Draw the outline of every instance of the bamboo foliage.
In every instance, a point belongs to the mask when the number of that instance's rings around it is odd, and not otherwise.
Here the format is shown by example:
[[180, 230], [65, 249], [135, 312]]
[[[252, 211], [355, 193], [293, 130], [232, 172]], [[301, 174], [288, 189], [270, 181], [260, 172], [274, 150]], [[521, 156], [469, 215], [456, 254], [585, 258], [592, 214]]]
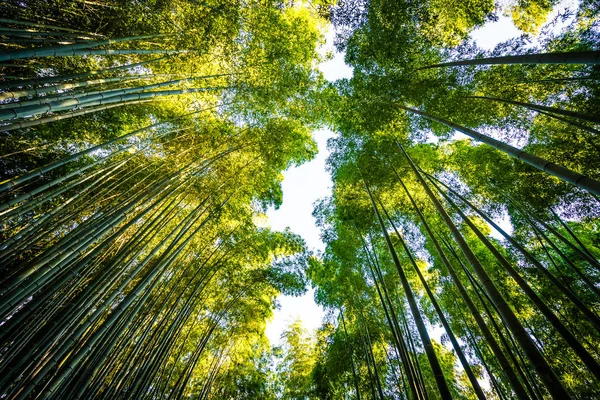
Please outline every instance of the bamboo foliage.
[[[62, 214], [71, 207], [77, 214], [86, 209], [98, 209], [77, 227], [28, 263], [5, 265], [10, 274], [4, 282], [2, 309], [4, 314], [13, 316], [2, 325], [3, 338], [10, 343], [16, 335], [22, 337], [2, 362], [11, 365], [23, 377], [11, 385], [14, 389], [7, 395], [22, 399], [33, 394], [44, 397], [64, 396], [68, 387], [78, 387], [82, 396], [106, 390], [117, 393], [123, 390], [137, 392], [151, 383], [154, 375], [147, 372], [137, 378], [135, 390], [127, 385], [108, 388], [104, 377], [114, 368], [125, 368], [113, 362], [117, 350], [140, 357], [150, 351], [152, 343], [175, 343], [187, 321], [202, 309], [202, 292], [209, 289], [209, 282], [230, 269], [231, 255], [246, 248], [243, 241], [227, 246], [235, 230], [219, 216], [238, 192], [239, 180], [246, 169], [253, 170], [256, 160], [243, 161], [236, 173], [207, 191], [203, 200], [196, 200], [190, 189], [198, 182], [206, 181], [220, 163], [229, 164], [242, 147], [228, 147], [210, 151], [206, 158], [194, 161], [170, 173], [159, 173], [156, 168], [124, 170], [122, 166], [139, 158], [131, 154], [121, 161], [112, 161], [92, 175], [74, 181], [74, 186], [52, 190], [52, 183], [17, 198], [9, 204], [31, 208], [33, 204], [22, 201], [49, 190], [46, 201], [73, 190], [86, 181], [117, 174], [117, 185], [108, 180], [96, 182], [60, 209]], [[184, 375], [172, 375], [178, 380], [172, 391], [183, 393], [192, 371], [217, 326], [218, 319], [210, 325]], [[10, 261], [13, 247], [25, 242], [32, 247], [35, 236], [43, 241], [44, 235], [33, 236], [38, 227], [10, 238], [3, 244], [3, 256]], [[169, 347], [163, 348], [158, 356], [142, 364], [139, 371], [155, 371], [170, 358]], [[105, 156], [59, 179], [63, 182], [108, 162]], [[46, 220], [45, 231], [60, 231], [60, 224], [71, 222], [51, 213]], [[136, 327], [144, 332], [135, 348], [124, 346]], [[193, 254], [199, 264], [195, 267], [177, 268]], [[169, 287], [163, 287], [161, 276], [176, 274]], [[45, 322], [53, 319], [52, 336], [44, 335]], [[90, 200], [104, 191], [105, 204], [95, 204]], [[60, 365], [59, 372], [48, 387], [46, 377]], [[127, 153], [128, 146], [110, 153], [115, 158]], [[137, 183], [127, 189], [128, 176], [136, 178]], [[11, 212], [3, 216], [8, 222], [18, 214]], [[24, 324], [33, 328], [24, 335], [21, 328]], [[135, 323], [150, 317], [150, 324]], [[177, 141], [187, 135], [175, 132]], [[188, 300], [182, 304], [178, 300], [183, 294]], [[10, 376], [3, 380], [3, 386], [12, 381]], [[151, 143], [155, 145], [160, 136], [154, 136]], [[47, 354], [38, 362], [36, 354]], [[48, 312], [52, 304], [57, 306], [54, 312]], [[173, 132], [167, 131], [161, 134], [172, 137]], [[48, 311], [39, 315], [40, 306]], [[164, 314], [156, 308], [171, 311]], [[183, 271], [194, 271], [191, 276]]]
[[[565, 341], [564, 349], [569, 347], [582, 361], [590, 375], [595, 375], [597, 360], [597, 353], [575, 325], [569, 322], [569, 317], [559, 311], [559, 306], [543, 301], [538, 294], [538, 283], [532, 284], [526, 280], [532, 272], [521, 265], [517, 266], [512, 265], [503, 249], [490, 239], [482, 230], [481, 225], [470, 217], [452, 199], [457, 198], [498, 231], [535, 269], [535, 275], [548, 281], [543, 285], [552, 285], [576, 309], [595, 327], [597, 323], [597, 315], [594, 309], [595, 299], [588, 305], [581, 292], [568, 288], [548, 268], [538, 256], [533, 254], [502, 228], [486, 213], [441, 179], [418, 168], [408, 157], [403, 170], [411, 170], [417, 179], [412, 178], [404, 171], [405, 177], [396, 169], [404, 165], [396, 160], [397, 155], [391, 155], [389, 161], [385, 162], [372, 153], [364, 156], [360, 154], [354, 156], [363, 162], [360, 175], [356, 172], [353, 177], [356, 186], [362, 186], [366, 176], [377, 176], [364, 171], [376, 169], [373, 165], [379, 163], [383, 169], [379, 169], [379, 174], [386, 169], [392, 171], [392, 176], [376, 179], [379, 183], [378, 207], [392, 226], [392, 233], [396, 235], [398, 245], [404, 249], [406, 256], [403, 262], [398, 256], [392, 265], [411, 264], [418, 280], [441, 324], [454, 346], [457, 357], [464, 365], [465, 370], [470, 369], [470, 364], [455, 336], [455, 329], [469, 329], [470, 333], [471, 346], [475, 346], [478, 359], [482, 362], [492, 383], [494, 390], [499, 397], [512, 396], [525, 399], [534, 398], [542, 398], [550, 393], [555, 398], [563, 398], [570, 395], [564, 387], [554, 386], [560, 381], [551, 366], [541, 353], [535, 354], [541, 346], [539, 340], [528, 326], [526, 335], [525, 326], [509, 304], [514, 301], [503, 300], [501, 291], [507, 290], [506, 282], [487, 264], [482, 261], [487, 257], [480, 248], [475, 252], [475, 247], [480, 246], [499, 263], [505, 274], [515, 281], [525, 299], [544, 316], [545, 320]], [[393, 184], [388, 181], [393, 175], [408, 199], [416, 216], [415, 223], [420, 223], [426, 240], [430, 242], [444, 268], [440, 269], [451, 276], [453, 285], [469, 310], [470, 316], [476, 324], [476, 328], [470, 327], [463, 313], [462, 323], [450, 322], [445, 314], [454, 315], [447, 309], [442, 309], [430, 287], [433, 283], [424, 276], [415, 259], [407, 241], [399, 231], [392, 216], [387, 210], [400, 208], [401, 215], [409, 215], [404, 207], [397, 204], [399, 192], [388, 187]], [[409, 381], [413, 380], [412, 389], [405, 387], [404, 395], [411, 393], [413, 399], [421, 396], [414, 369], [409, 369], [409, 363], [397, 332], [402, 332], [396, 328], [390, 310], [383, 285], [384, 279], [373, 252], [368, 250], [365, 240], [361, 238], [365, 231], [378, 230], [384, 239], [388, 234], [385, 227], [375, 228], [374, 223], [363, 220], [362, 212], [354, 208], [352, 212], [354, 216], [348, 221], [345, 216], [337, 228], [340, 236], [344, 224], [350, 224], [362, 242], [359, 247], [366, 254], [371, 253], [364, 262], [368, 271], [365, 278], [373, 282], [375, 292], [390, 331], [389, 345], [395, 347], [405, 375]], [[592, 275], [587, 272], [595, 268], [595, 256], [590, 252], [585, 251], [586, 247], [573, 232], [571, 241], [548, 222], [527, 212], [523, 205], [517, 205], [526, 216], [530, 225], [561, 257], [565, 263], [579, 273], [580, 280], [590, 286]], [[368, 197], [358, 200], [357, 196], [345, 198], [342, 191], [337, 192], [339, 207], [356, 207], [362, 200], [362, 207], [370, 209], [376, 205], [372, 188], [366, 187]], [[411, 192], [419, 194], [421, 201], [428, 199], [433, 203], [436, 213], [431, 214], [431, 209], [427, 211], [438, 226], [436, 233], [423, 213], [414, 196]], [[567, 256], [547, 234], [553, 234], [565, 247], [570, 249], [571, 256]], [[455, 218], [463, 222], [474, 235], [470, 236], [465, 229], [459, 226]], [[335, 258], [325, 260], [332, 265], [327, 268], [337, 269]], [[482, 340], [485, 346], [489, 346], [489, 350], [480, 348], [476, 342]], [[377, 150], [382, 153], [390, 154], [385, 145]], [[345, 233], [335, 240], [350, 241]], [[587, 264], [585, 271], [575, 264], [575, 258], [580, 265]], [[483, 351], [492, 353], [494, 358], [490, 361]], [[486, 398], [489, 394], [480, 389], [479, 396]], [[433, 190], [437, 190], [442, 197], [442, 201], [434, 195]], [[343, 173], [347, 174], [355, 167], [351, 164]], [[478, 338], [471, 331], [479, 331], [483, 338]], [[410, 181], [414, 188], [410, 190], [404, 180]], [[400, 153], [407, 157], [407, 151], [401, 146]], [[563, 220], [566, 236], [570, 230]], [[423, 192], [418, 192], [419, 185], [427, 195], [423, 197]], [[410, 329], [403, 328], [404, 332], [410, 336]], [[421, 373], [428, 374], [427, 370], [420, 367]], [[372, 379], [376, 386], [377, 380], [374, 373]], [[424, 175], [431, 181], [428, 185], [425, 180]], [[336, 243], [335, 249], [344, 248]], [[510, 387], [503, 386], [506, 382], [510, 382]], [[420, 352], [414, 348], [408, 352]], [[459, 255], [456, 245], [463, 254]], [[452, 265], [458, 263], [458, 270]], [[344, 301], [344, 294], [338, 301]], [[345, 188], [347, 194], [352, 189]], [[473, 380], [477, 383], [477, 378], [473, 376]], [[439, 389], [435, 389], [434, 393], [439, 393]], [[343, 179], [350, 179], [345, 174]], [[442, 185], [447, 191], [441, 190]], [[319, 281], [324, 278], [318, 276]], [[446, 206], [441, 202], [445, 200]]]
[[[391, 8], [387, 2], [338, 3], [329, 10], [339, 34], [338, 47], [346, 51], [345, 61], [355, 69], [352, 78], [339, 80], [329, 86], [330, 120], [339, 136], [330, 140], [328, 166], [333, 182], [332, 196], [317, 203], [314, 212], [327, 245], [320, 263], [313, 264], [308, 273], [317, 289], [316, 299], [333, 314], [328, 321], [335, 325], [316, 377], [332, 381], [329, 391], [318, 384], [315, 392], [377, 398], [446, 398], [553, 399], [597, 397], [600, 389], [598, 341], [598, 220], [597, 115], [598, 91], [593, 79], [598, 61], [597, 34], [584, 27], [597, 25], [597, 15], [583, 3], [567, 30], [510, 40], [485, 53], [472, 41], [455, 40], [460, 13], [485, 15], [485, 1], [459, 5], [441, 2], [439, 8], [399, 0]], [[355, 333], [357, 356], [341, 365], [341, 353]], [[517, 26], [524, 24], [518, 13], [537, 15], [521, 3], [511, 12]], [[356, 380], [353, 372], [362, 369], [366, 379]], [[435, 20], [435, 33], [427, 27]], [[385, 357], [376, 353], [384, 347]]]
[[[5, 398], [182, 398], [192, 395], [209, 398], [220, 388], [222, 377], [237, 368], [237, 348], [250, 360], [251, 351], [264, 351], [264, 321], [272, 312], [274, 298], [283, 290], [304, 291], [302, 268], [308, 252], [300, 238], [288, 232], [279, 233], [255, 226], [254, 219], [270, 204], [276, 204], [282, 169], [313, 156], [314, 146], [306, 125], [287, 117], [288, 108], [262, 109], [249, 118], [231, 106], [253, 96], [253, 85], [287, 79], [280, 74], [265, 76], [263, 59], [249, 59], [244, 62], [253, 65], [254, 84], [245, 83], [243, 74], [230, 72], [250, 51], [228, 33], [210, 40], [191, 32], [183, 36], [175, 24], [144, 34], [100, 33], [57, 26], [5, 18], [0, 21], [4, 47], [0, 67], [17, 70], [16, 76], [2, 76], [0, 112], [8, 123], [1, 127], [26, 141], [35, 135], [57, 145], [48, 158], [7, 170], [0, 184], [1, 245], [0, 339], [6, 351], [0, 353], [0, 390]], [[293, 45], [305, 46], [296, 59], [308, 88], [315, 83], [314, 62], [319, 35], [315, 34]], [[240, 8], [243, 14], [270, 12], [274, 32], [294, 33], [287, 22], [286, 10]], [[68, 119], [73, 122], [59, 146], [51, 132]], [[10, 166], [28, 155], [28, 151], [10, 151], [1, 161]], [[203, 5], [190, 6], [191, 19], [206, 14]], [[270, 37], [260, 37], [245, 46], [269, 46]], [[237, 26], [239, 16], [227, 15], [226, 21]], [[286, 151], [272, 152], [269, 147], [276, 144]], [[298, 18], [306, 20], [314, 17], [304, 12]], [[77, 126], [85, 131], [78, 137]]]
[[[517, 39], [483, 58], [471, 46], [457, 46], [476, 27], [493, 17], [490, 2], [398, 2], [393, 7], [382, 1], [331, 4], [236, 2], [83, 0], [49, 2], [8, 0], [0, 4], [4, 17], [0, 19], [0, 150], [0, 396], [9, 399], [132, 398], [139, 399], [227, 398], [426, 399], [586, 399], [600, 396], [600, 311], [598, 227], [597, 109], [595, 17], [580, 9], [570, 33], [549, 39], [530, 51]], [[309, 131], [325, 123], [336, 130], [327, 167], [333, 178], [332, 196], [318, 202], [314, 213], [327, 248], [311, 257], [302, 239], [288, 231], [274, 232], [258, 224], [267, 208], [282, 203], [282, 172], [315, 156], [316, 148]], [[270, 350], [264, 334], [280, 293], [303, 294], [309, 276], [317, 302], [329, 311], [323, 325], [307, 343], [288, 331], [284, 347]], [[336, 24], [354, 77], [328, 84], [316, 70], [323, 15]]]

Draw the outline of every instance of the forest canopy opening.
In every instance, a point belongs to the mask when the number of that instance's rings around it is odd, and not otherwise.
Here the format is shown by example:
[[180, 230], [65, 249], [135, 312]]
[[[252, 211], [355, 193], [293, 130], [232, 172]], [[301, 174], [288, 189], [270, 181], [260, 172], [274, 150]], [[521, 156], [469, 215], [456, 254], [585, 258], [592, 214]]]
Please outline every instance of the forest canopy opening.
[[[424, 0], [309, 0], [305, 1], [167, 0], [1, 0], [0, 33], [0, 398], [7, 399], [545, 399], [600, 398], [600, 17], [597, 3], [585, 0]], [[275, 231], [258, 223], [269, 208], [282, 205], [282, 172], [312, 160], [318, 151], [312, 133], [325, 127], [336, 133], [328, 142], [327, 170], [333, 182], [331, 195], [316, 201], [313, 212], [326, 250], [314, 253], [292, 230]], [[280, 294], [301, 296], [310, 286], [327, 315], [317, 332], [309, 332], [296, 320], [283, 332], [281, 345], [272, 348], [264, 333]], [[327, 30], [335, 33], [335, 46], [353, 72], [350, 77], [327, 82], [318, 66], [330, 57], [322, 51]], [[484, 51], [470, 35], [502, 17], [523, 34]]]

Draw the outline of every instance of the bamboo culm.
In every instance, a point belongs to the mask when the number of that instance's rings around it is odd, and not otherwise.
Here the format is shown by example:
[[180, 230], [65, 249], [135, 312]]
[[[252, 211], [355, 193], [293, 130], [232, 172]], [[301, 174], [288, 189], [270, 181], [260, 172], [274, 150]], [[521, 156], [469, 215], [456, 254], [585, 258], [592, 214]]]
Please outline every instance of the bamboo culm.
[[445, 222], [463, 253], [475, 271], [483, 285], [501, 314], [503, 319], [507, 324], [519, 343], [538, 374], [553, 398], [557, 400], [570, 399], [571, 397], [542, 355], [537, 347], [533, 342], [531, 338], [494, 284], [489, 276], [458, 230], [431, 190], [408, 155], [400, 144], [397, 142], [398, 147], [405, 156], [418, 180], [426, 192]]
[[504, 152], [508, 155], [526, 163], [538, 169], [561, 179], [596, 195], [600, 195], [600, 182], [577, 173], [559, 165], [551, 162], [518, 149], [503, 142], [482, 134], [471, 129], [454, 123], [439, 117], [411, 108], [400, 106], [400, 108], [425, 117], [440, 123], [461, 132], [474, 139], [482, 142]]
[[443, 67], [460, 66], [485, 65], [500, 65], [523, 64], [600, 64], [600, 51], [581, 51], [577, 52], [549, 53], [531, 54], [482, 58], [442, 63], [420, 68], [420, 70]]
[[365, 181], [365, 186], [383, 234], [395, 264], [399, 273], [403, 288], [411, 309], [412, 314], [416, 324], [431, 367], [433, 371], [434, 377], [442, 399], [452, 399], [452, 397], [433, 347], [415, 300], [397, 255], [394, 249], [386, 229], [382, 218], [378, 210], [369, 187]]

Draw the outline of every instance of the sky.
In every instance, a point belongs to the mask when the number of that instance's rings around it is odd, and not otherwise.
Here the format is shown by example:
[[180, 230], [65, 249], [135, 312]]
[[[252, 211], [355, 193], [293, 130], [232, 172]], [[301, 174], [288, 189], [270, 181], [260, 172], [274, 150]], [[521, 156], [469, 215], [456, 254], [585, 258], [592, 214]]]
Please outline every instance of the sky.
[[[314, 132], [313, 136], [319, 146], [319, 152], [315, 159], [298, 167], [292, 168], [285, 172], [282, 185], [283, 193], [283, 203], [278, 210], [270, 209], [267, 214], [269, 224], [273, 230], [282, 230], [288, 227], [295, 233], [301, 235], [306, 242], [309, 249], [323, 251], [325, 246], [320, 239], [318, 229], [312, 216], [313, 204], [316, 200], [330, 195], [332, 183], [330, 177], [325, 171], [325, 161], [327, 157], [326, 144], [327, 139], [333, 136], [333, 132], [324, 130]], [[311, 331], [316, 329], [320, 326], [324, 312], [313, 300], [314, 292], [310, 289], [305, 295], [298, 297], [279, 295], [280, 310], [276, 310], [274, 318], [267, 326], [266, 334], [271, 344], [275, 345], [279, 344], [279, 338], [284, 329], [297, 318], [301, 318], [305, 327]]]
[[[325, 163], [329, 153], [326, 148], [327, 140], [335, 135], [331, 130], [320, 130], [313, 132], [313, 137], [317, 143], [319, 151], [315, 159], [298, 167], [291, 168], [283, 173], [284, 177], [282, 184], [283, 196], [283, 203], [278, 210], [270, 209], [267, 213], [267, 223], [273, 230], [282, 230], [288, 227], [295, 233], [301, 235], [309, 248], [314, 251], [324, 251], [325, 246], [320, 237], [316, 222], [312, 215], [314, 202], [331, 194], [332, 182], [329, 175], [325, 170]], [[275, 311], [274, 319], [267, 324], [266, 334], [271, 344], [276, 345], [280, 344], [280, 337], [285, 327], [298, 318], [302, 320], [304, 327], [310, 331], [315, 330], [320, 326], [324, 315], [324, 310], [314, 302], [314, 291], [310, 290], [304, 295], [299, 297], [287, 296], [278, 296], [279, 309]], [[352, 69], [344, 63], [343, 54], [337, 53], [332, 59], [319, 65], [321, 71], [326, 79], [331, 81], [352, 76]], [[329, 32], [326, 36], [327, 42], [323, 51], [333, 50], [333, 32]]]
[[[312, 214], [314, 201], [331, 194], [332, 182], [324, 166], [329, 153], [326, 147], [327, 140], [336, 134], [328, 130], [314, 131], [313, 136], [318, 145], [319, 152], [315, 159], [298, 167], [291, 168], [283, 173], [284, 178], [282, 183], [283, 195], [283, 203], [278, 210], [270, 209], [267, 213], [267, 225], [276, 230], [282, 230], [288, 227], [295, 233], [302, 236], [312, 251], [323, 251], [325, 247], [321, 239]], [[274, 317], [267, 325], [266, 335], [272, 345], [279, 345], [282, 332], [290, 323], [299, 318], [302, 320], [304, 327], [311, 331], [320, 327], [324, 314], [323, 309], [314, 302], [314, 290], [309, 290], [305, 295], [298, 297], [280, 295], [277, 300], [280, 307], [274, 312]], [[521, 35], [520, 31], [516, 28], [509, 17], [501, 16], [496, 22], [489, 22], [472, 32], [471, 36], [482, 49], [491, 50], [499, 43]], [[331, 81], [352, 76], [352, 69], [344, 63], [343, 54], [335, 53], [334, 58], [318, 66], [326, 79]], [[562, 9], [576, 7], [577, 0], [562, 0], [547, 19], [552, 20]], [[323, 53], [328, 50], [333, 51], [333, 32], [329, 31], [326, 36], [327, 42], [323, 49]], [[443, 331], [441, 327], [431, 332], [433, 337], [438, 339]], [[510, 225], [507, 220], [499, 221], [501, 226], [511, 232]], [[554, 29], [561, 29], [565, 24], [561, 24]]]

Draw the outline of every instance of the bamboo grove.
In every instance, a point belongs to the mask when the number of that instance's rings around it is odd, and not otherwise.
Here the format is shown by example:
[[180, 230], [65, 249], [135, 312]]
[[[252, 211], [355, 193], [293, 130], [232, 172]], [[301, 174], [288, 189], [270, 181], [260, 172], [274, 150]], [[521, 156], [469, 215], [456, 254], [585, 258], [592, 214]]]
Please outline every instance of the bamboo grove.
[[[333, 20], [341, 33], [338, 44], [355, 70], [352, 79], [336, 81], [327, 89], [333, 106], [330, 119], [339, 136], [330, 143], [329, 167], [334, 182], [333, 195], [319, 203], [314, 211], [328, 247], [321, 260], [313, 260], [308, 270], [318, 301], [330, 310], [329, 324], [320, 333], [329, 342], [317, 352], [310, 391], [342, 399], [347, 392], [354, 398], [463, 398], [536, 399], [595, 398], [599, 396], [598, 221], [598, 10], [583, 1], [569, 18], [568, 29], [552, 31], [557, 19], [537, 35], [534, 43], [526, 35], [497, 46], [493, 52], [485, 54], [464, 36], [488, 17], [494, 2], [469, 2], [467, 14], [456, 3], [437, 2], [448, 14], [405, 2], [341, 2], [333, 10]], [[438, 17], [438, 30], [430, 31], [431, 15]]]
[[[132, 398], [137, 399], [588, 399], [600, 397], [600, 123], [599, 106], [600, 20], [597, 4], [582, 0], [546, 25], [546, 18], [560, 3], [549, 0], [496, 2], [492, 0], [450, 1], [363, 0], [295, 2], [259, 1], [3, 0], [0, 22], [0, 224], [0, 393], [6, 399]], [[282, 171], [312, 159], [318, 150], [310, 132], [325, 125], [338, 134], [329, 144], [328, 170], [334, 183], [332, 195], [317, 202], [313, 211], [327, 250], [314, 255], [292, 231], [274, 232], [258, 223], [267, 209], [282, 203]], [[328, 317], [312, 336], [295, 321], [282, 336], [284, 346], [271, 349], [264, 333], [279, 294], [301, 295], [310, 282]], [[354, 71], [352, 78], [326, 82], [317, 68], [327, 23], [334, 27], [336, 46]], [[486, 51], [479, 49], [468, 35], [504, 13], [525, 34]]]
[[[184, 1], [160, 2], [29, 2], [8, 2], [1, 2], [2, 66], [2, 150], [2, 318], [2, 398], [216, 398], [259, 397], [266, 384], [254, 365], [270, 351], [263, 333], [277, 294], [304, 292], [307, 254], [303, 240], [290, 232], [274, 232], [254, 224], [266, 207], [281, 203], [280, 172], [313, 157], [316, 149], [310, 133], [309, 95], [320, 79], [315, 69], [320, 20], [306, 9], [228, 2], [213, 6]], [[236, 375], [244, 367], [247, 371], [247, 385], [240, 385]]]

